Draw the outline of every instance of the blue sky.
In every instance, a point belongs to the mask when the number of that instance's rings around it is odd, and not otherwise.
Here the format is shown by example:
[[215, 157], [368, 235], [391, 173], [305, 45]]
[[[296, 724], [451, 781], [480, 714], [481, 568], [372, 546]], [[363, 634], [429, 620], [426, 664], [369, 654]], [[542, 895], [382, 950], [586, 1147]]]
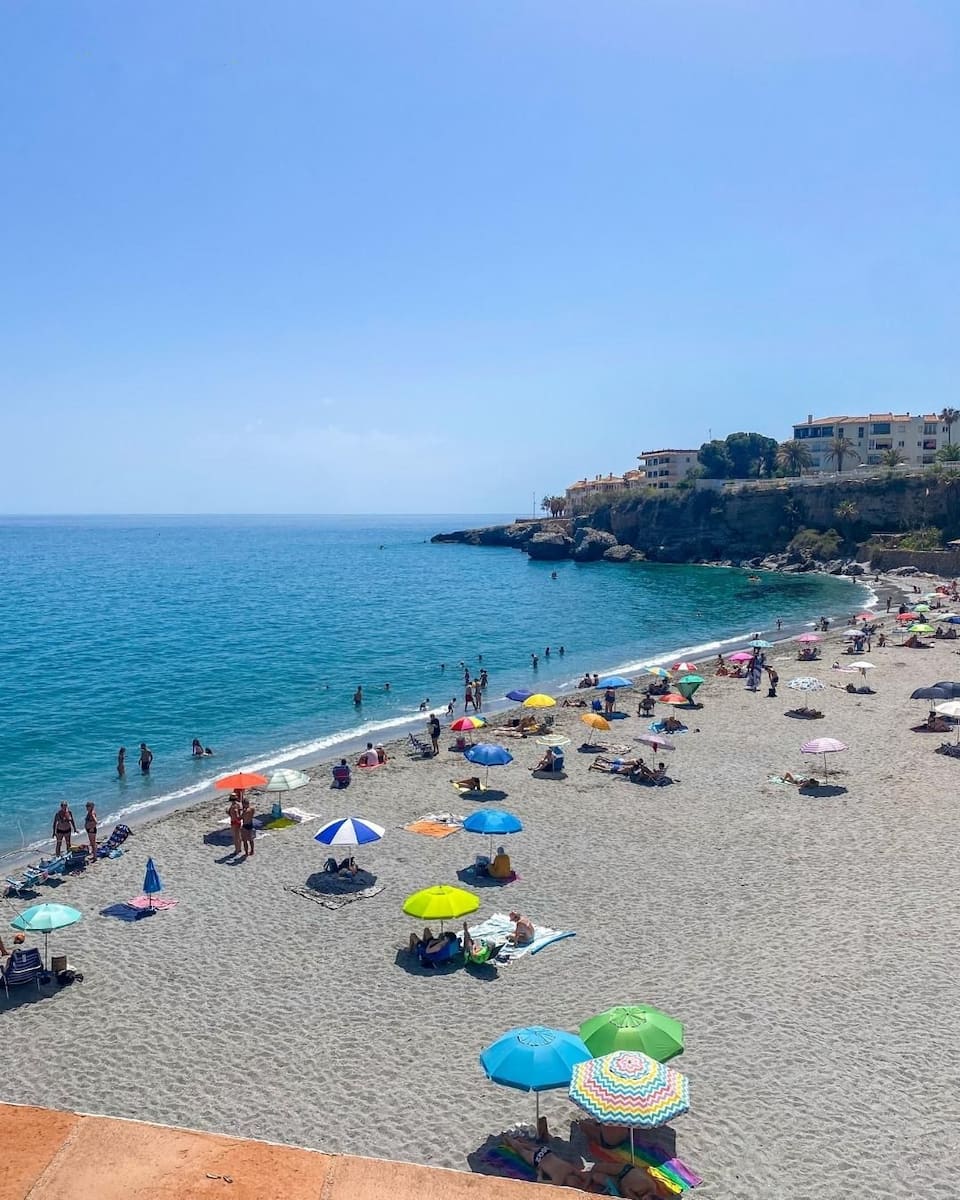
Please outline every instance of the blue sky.
[[648, 447], [688, 445], [744, 427], [779, 437], [808, 412], [937, 408], [958, 402], [958, 57], [960, 8], [954, 0], [441, 0], [272, 1], [7, 0], [0, 10], [0, 280], [0, 512], [523, 512], [533, 491], [558, 490], [580, 475], [627, 468]]

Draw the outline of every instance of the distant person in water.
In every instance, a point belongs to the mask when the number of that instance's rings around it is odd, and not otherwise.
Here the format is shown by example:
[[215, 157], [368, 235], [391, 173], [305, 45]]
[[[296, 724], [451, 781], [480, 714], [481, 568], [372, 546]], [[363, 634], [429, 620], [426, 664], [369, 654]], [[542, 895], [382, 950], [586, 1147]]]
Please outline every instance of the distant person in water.
[[441, 663], [440, 666], [440, 670], [441, 672], [445, 671], [446, 667], [446, 663]]
[[152, 751], [148, 747], [145, 742], [140, 742], [139, 764], [142, 774], [149, 774], [154, 755]]
[[120, 779], [125, 778], [125, 756], [126, 752], [125, 747], [121, 746], [118, 751], [117, 764], [117, 774]]
[[562, 644], [559, 648], [558, 652], [561, 657], [565, 654], [565, 649], [563, 645]]
[[389, 682], [388, 682], [384, 684], [384, 689], [382, 689], [386, 692], [390, 692], [390, 686], [391, 686]]
[[531, 661], [533, 669], [537, 669], [539, 660], [537, 654], [532, 652], [531, 655]]
[[74, 817], [66, 801], [63, 801], [54, 816], [52, 833], [56, 840], [55, 856], [59, 856], [61, 852], [61, 847], [65, 841], [67, 853], [71, 850], [71, 840], [72, 834], [77, 832]]
[[362, 692], [362, 685], [358, 685], [353, 697], [353, 702], [355, 706], [361, 706], [363, 701]]
[[205, 752], [202, 744], [199, 739], [195, 737], [192, 743], [192, 757], [203, 757]]
[[551, 649], [548, 645], [545, 649], [545, 657], [549, 658], [551, 653]]

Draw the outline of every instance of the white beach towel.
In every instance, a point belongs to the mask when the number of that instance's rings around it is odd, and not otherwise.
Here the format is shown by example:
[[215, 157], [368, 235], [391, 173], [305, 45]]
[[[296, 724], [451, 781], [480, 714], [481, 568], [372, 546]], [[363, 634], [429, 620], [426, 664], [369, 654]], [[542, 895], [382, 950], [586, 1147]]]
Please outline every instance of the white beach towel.
[[575, 936], [575, 931], [559, 931], [544, 926], [534, 925], [534, 940], [526, 945], [516, 946], [505, 941], [507, 935], [513, 931], [515, 925], [506, 914], [498, 913], [476, 926], [469, 929], [471, 936], [478, 939], [487, 939], [503, 943], [497, 957], [497, 961], [503, 963], [514, 961], [528, 954], [534, 954], [557, 941]]

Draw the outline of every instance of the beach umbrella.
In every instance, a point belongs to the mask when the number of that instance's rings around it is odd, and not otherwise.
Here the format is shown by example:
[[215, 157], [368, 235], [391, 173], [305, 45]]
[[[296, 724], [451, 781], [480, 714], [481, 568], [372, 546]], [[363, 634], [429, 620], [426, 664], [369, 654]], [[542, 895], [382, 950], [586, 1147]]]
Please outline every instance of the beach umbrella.
[[694, 672], [685, 675], [679, 680], [679, 684], [693, 684], [700, 685], [705, 682], [704, 677]]
[[569, 1087], [574, 1066], [590, 1059], [591, 1053], [580, 1037], [563, 1031], [542, 1026], [531, 1026], [508, 1031], [480, 1053], [479, 1061], [488, 1078], [504, 1086], [536, 1093], [536, 1117], [539, 1122], [539, 1095], [541, 1091]]
[[314, 836], [314, 840], [326, 846], [354, 846], [365, 845], [379, 840], [385, 835], [385, 829], [376, 824], [357, 817], [346, 817], [327, 822]]
[[522, 703], [525, 708], [544, 708], [556, 706], [556, 700], [548, 695], [541, 693], [537, 693], [528, 696]]
[[521, 819], [512, 813], [494, 809], [479, 809], [469, 815], [463, 822], [463, 828], [468, 832], [489, 836], [491, 840], [490, 845], [490, 856], [493, 857], [493, 838], [501, 836], [514, 834], [523, 830]]
[[843, 632], [842, 636], [847, 640], [852, 640], [863, 636], [863, 631], [859, 629], [849, 628]]
[[591, 728], [600, 731], [608, 731], [612, 728], [610, 724], [601, 714], [593, 712], [589, 712], [581, 715], [581, 721]]
[[[310, 778], [306, 773], [293, 769], [280, 769], [271, 774], [264, 790], [273, 793], [282, 793], [304, 787], [310, 783]], [[279, 800], [274, 805], [280, 805]]]
[[218, 790], [225, 790], [230, 791], [237, 790], [241, 792], [251, 788], [262, 788], [268, 783], [267, 777], [261, 774], [250, 772], [237, 772], [215, 781], [213, 786]]
[[685, 661], [674, 664], [672, 669], [674, 672], [691, 673], [696, 673], [699, 669], [697, 664], [695, 663]]
[[935, 701], [945, 701], [953, 698], [953, 693], [942, 686], [938, 684], [916, 689], [911, 693], [910, 699], [914, 700]]
[[32, 906], [17, 914], [11, 922], [12, 927], [20, 931], [44, 933], [44, 969], [47, 970], [48, 954], [48, 938], [50, 933], [74, 924], [82, 919], [82, 914], [77, 910], [61, 904], [48, 902]]
[[660, 703], [671, 704], [684, 704], [688, 702], [688, 698], [684, 695], [679, 693], [670, 693], [656, 698]]
[[662, 1063], [684, 1052], [684, 1026], [657, 1008], [647, 1005], [615, 1006], [584, 1022], [579, 1031], [592, 1056], [598, 1057], [618, 1051], [638, 1051]]
[[444, 921], [456, 919], [476, 910], [481, 906], [479, 897], [461, 888], [442, 884], [422, 889], [406, 898], [402, 907], [406, 914], [425, 921], [439, 921], [442, 930]]
[[956, 699], [960, 698], [960, 683], [951, 681], [937, 681], [932, 687], [939, 689], [947, 693], [946, 699]]
[[728, 661], [739, 662], [748, 662], [754, 657], [751, 653], [744, 651], [738, 651], [728, 656]]
[[670, 671], [662, 667], [656, 666], [649, 666], [645, 668], [646, 672], [659, 678], [670, 678]]
[[795, 639], [797, 642], [809, 644], [820, 642], [822, 639], [820, 635], [808, 632], [800, 635]]
[[535, 744], [545, 747], [555, 748], [553, 749], [564, 747], [570, 744], [571, 738], [561, 734], [548, 734], [535, 739]]
[[951, 615], [943, 619], [947, 621], [952, 624], [960, 624], [960, 615]]
[[903, 622], [912, 621], [916, 619], [918, 615], [916, 612], [906, 612], [897, 614], [896, 620], [899, 622]]
[[[960, 700], [952, 699], [935, 705], [935, 711], [940, 714], [960, 721]], [[960, 723], [957, 724], [957, 741], [960, 742]]]
[[454, 721], [450, 726], [451, 730], [457, 732], [470, 731], [481, 728], [487, 723], [483, 717], [470, 716], [463, 716]]
[[796, 677], [788, 682], [787, 686], [792, 689], [803, 691], [814, 691], [825, 690], [825, 685], [822, 681], [815, 677]]
[[908, 632], [915, 634], [930, 634], [934, 632], [933, 626], [923, 622], [912, 623], [908, 628]]
[[656, 1128], [689, 1110], [689, 1086], [686, 1076], [645, 1054], [632, 1051], [615, 1052], [574, 1065], [569, 1090], [570, 1099], [602, 1124], [626, 1125], [630, 1128], [631, 1160], [635, 1160], [633, 1140], [635, 1128]]
[[694, 679], [685, 679], [678, 682], [676, 686], [682, 697], [688, 702], [692, 702], [693, 697], [703, 681]]
[[772, 648], [772, 643], [764, 639], [754, 639], [749, 644], [751, 647], [759, 649]]
[[864, 611], [857, 614], [858, 619], [863, 619], [861, 620], [868, 621], [874, 619], [877, 613]]
[[148, 911], [153, 911], [153, 896], [162, 892], [162, 883], [152, 857], [149, 857], [147, 861], [142, 891], [149, 899], [149, 907]]
[[671, 751], [675, 749], [675, 743], [663, 735], [651, 733], [645, 733], [637, 737], [637, 741], [649, 746], [657, 751], [664, 750]]
[[524, 701], [534, 693], [526, 689], [515, 689], [506, 693], [506, 698], [512, 701], [520, 703]]
[[929, 605], [925, 603], [921, 603], [914, 606], [914, 611], [919, 614], [929, 613], [931, 609]]
[[469, 747], [463, 752], [466, 759], [476, 765], [482, 765], [486, 768], [485, 783], [488, 778], [490, 766], [504, 766], [513, 761], [513, 757], [504, 747], [497, 744], [485, 743], [479, 743]]
[[632, 680], [620, 676], [612, 675], [601, 678], [596, 686], [598, 689], [615, 689], [634, 686]]
[[865, 660], [856, 662], [857, 668], [862, 672], [874, 669], [876, 669], [876, 664]]
[[836, 739], [825, 737], [809, 740], [801, 746], [801, 753], [808, 754], [822, 754], [824, 758], [824, 774], [827, 775], [826, 754], [845, 751], [848, 747], [845, 743]]

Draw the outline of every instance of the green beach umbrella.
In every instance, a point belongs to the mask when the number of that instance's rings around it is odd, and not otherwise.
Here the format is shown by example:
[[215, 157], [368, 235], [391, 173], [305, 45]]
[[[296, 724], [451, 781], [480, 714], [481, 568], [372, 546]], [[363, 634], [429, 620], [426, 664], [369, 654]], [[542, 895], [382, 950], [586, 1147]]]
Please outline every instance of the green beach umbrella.
[[681, 678], [676, 684], [676, 688], [680, 693], [688, 702], [692, 700], [693, 696], [704, 681], [703, 677], [695, 674], [690, 674]]
[[593, 1056], [597, 1058], [616, 1051], [631, 1051], [643, 1053], [663, 1063], [684, 1052], [684, 1026], [657, 1008], [647, 1005], [615, 1006], [584, 1022], [579, 1029], [580, 1035]]
[[926, 623], [915, 623], [910, 625], [908, 630], [910, 633], [929, 634], [935, 632], [932, 626]]
[[931, 609], [929, 605], [925, 603], [922, 603], [914, 606], [914, 611], [918, 613], [927, 613], [931, 611]]

